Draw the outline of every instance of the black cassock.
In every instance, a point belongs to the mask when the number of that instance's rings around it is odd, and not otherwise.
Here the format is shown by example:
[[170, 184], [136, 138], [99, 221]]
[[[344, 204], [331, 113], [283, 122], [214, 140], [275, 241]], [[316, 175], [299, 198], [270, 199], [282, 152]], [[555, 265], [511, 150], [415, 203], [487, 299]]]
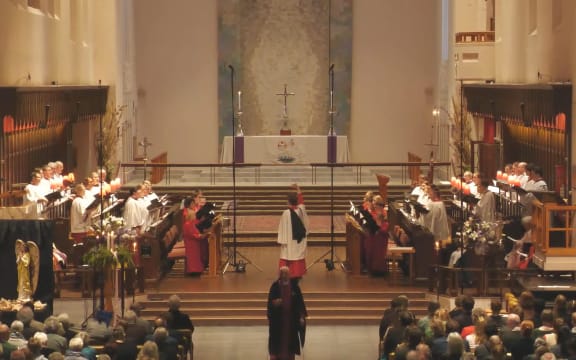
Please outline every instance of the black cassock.
[[288, 316], [285, 316], [283, 307], [287, 304], [285, 302], [280, 306], [274, 306], [272, 300], [282, 298], [282, 287], [279, 281], [275, 281], [271, 286], [268, 298], [267, 316], [269, 321], [269, 354], [277, 355], [281, 355], [284, 334], [288, 334], [284, 341], [288, 341], [288, 352], [291, 354], [300, 354], [300, 346], [304, 347], [306, 327], [300, 325], [300, 318], [307, 316], [307, 313], [301, 290], [296, 279], [290, 279], [290, 306]]

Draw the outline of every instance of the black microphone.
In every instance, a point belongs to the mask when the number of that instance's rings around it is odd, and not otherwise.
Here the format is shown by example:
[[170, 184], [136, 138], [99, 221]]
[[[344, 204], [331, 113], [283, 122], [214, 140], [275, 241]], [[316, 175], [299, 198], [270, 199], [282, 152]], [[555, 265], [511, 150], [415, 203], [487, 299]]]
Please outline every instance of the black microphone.
[[232, 65], [228, 65], [228, 67], [233, 73], [234, 71], [234, 67]]
[[329, 68], [329, 71], [333, 71], [335, 65], [333, 64], [331, 64]]

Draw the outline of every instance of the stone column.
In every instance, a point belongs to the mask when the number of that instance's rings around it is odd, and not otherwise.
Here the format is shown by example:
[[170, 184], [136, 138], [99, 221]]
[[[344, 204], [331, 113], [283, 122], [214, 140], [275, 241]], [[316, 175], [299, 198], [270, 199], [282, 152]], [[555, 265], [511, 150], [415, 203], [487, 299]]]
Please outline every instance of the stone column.
[[520, 83], [525, 82], [527, 31], [528, 1], [524, 0], [507, 0], [496, 2], [496, 19], [495, 32], [496, 36], [495, 51], [495, 75], [497, 83]]

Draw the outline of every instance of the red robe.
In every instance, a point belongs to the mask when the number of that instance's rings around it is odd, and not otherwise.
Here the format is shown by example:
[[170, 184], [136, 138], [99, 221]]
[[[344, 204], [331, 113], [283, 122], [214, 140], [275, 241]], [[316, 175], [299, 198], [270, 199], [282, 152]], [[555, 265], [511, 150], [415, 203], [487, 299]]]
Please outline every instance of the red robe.
[[383, 273], [388, 270], [386, 260], [389, 236], [388, 234], [389, 224], [387, 221], [383, 221], [378, 231], [373, 235], [367, 232], [364, 240], [364, 248], [367, 270], [371, 273]]
[[206, 265], [203, 258], [202, 249], [202, 243], [206, 240], [202, 238], [200, 233], [196, 226], [199, 221], [195, 218], [190, 220], [186, 220], [188, 209], [184, 209], [183, 214], [184, 221], [182, 229], [182, 235], [185, 247], [186, 263], [185, 273], [202, 273], [204, 270]]

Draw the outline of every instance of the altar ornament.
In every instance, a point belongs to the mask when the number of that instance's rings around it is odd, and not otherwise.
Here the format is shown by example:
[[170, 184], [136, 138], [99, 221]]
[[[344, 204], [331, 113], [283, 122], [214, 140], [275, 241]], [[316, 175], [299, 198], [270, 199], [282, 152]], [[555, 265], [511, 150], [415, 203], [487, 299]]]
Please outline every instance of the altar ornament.
[[17, 285], [18, 299], [20, 301], [29, 301], [36, 290], [38, 284], [39, 270], [39, 260], [40, 252], [38, 246], [32, 241], [25, 242], [19, 238], [15, 244], [15, 251], [17, 267], [18, 279]]

